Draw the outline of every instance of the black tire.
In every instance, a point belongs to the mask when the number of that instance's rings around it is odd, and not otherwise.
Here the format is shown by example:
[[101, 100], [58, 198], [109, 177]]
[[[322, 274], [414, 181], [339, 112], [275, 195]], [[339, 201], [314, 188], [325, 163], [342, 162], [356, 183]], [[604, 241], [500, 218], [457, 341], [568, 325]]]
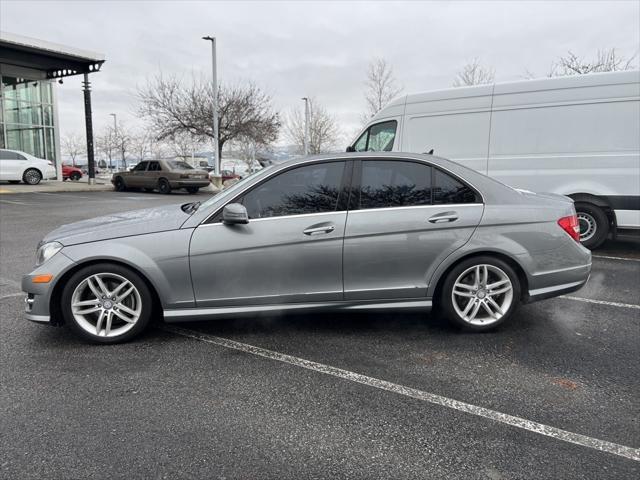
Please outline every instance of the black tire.
[[171, 188], [170, 184], [168, 180], [164, 178], [160, 178], [158, 182], [158, 186], [157, 188], [160, 193], [165, 194], [170, 194], [171, 192]]
[[73, 172], [70, 176], [70, 179], [73, 181], [79, 181], [81, 178], [81, 174], [77, 172]]
[[123, 192], [127, 190], [127, 188], [123, 178], [119, 176], [115, 178], [114, 182], [115, 190], [121, 192]]
[[38, 185], [42, 179], [42, 175], [40, 171], [34, 168], [29, 168], [24, 172], [23, 176], [23, 180], [25, 184], [32, 185]]
[[595, 249], [602, 245], [608, 236], [610, 227], [610, 222], [605, 212], [601, 208], [589, 203], [583, 202], [576, 202], [575, 207], [578, 217], [580, 228], [580, 237], [582, 245], [591, 250]]
[[[511, 266], [505, 262], [495, 257], [483, 255], [467, 259], [461, 262], [452, 269], [447, 275], [442, 285], [440, 299], [440, 304], [442, 311], [450, 322], [457, 327], [462, 328], [466, 330], [478, 332], [490, 331], [510, 320], [520, 301], [521, 295], [521, 288], [519, 278]], [[507, 276], [511, 283], [511, 301], [506, 311], [496, 320], [490, 320], [483, 324], [477, 324], [471, 323], [463, 318], [458, 312], [454, 306], [453, 293], [454, 285], [459, 276], [469, 269], [478, 265], [485, 265], [492, 266], [500, 270]], [[479, 289], [473, 293], [475, 298], [470, 298], [470, 302], [486, 298], [483, 293], [481, 298], [475, 294], [485, 289]], [[501, 298], [505, 300], [505, 296], [498, 296], [495, 300], [499, 303]], [[486, 315], [485, 309], [481, 309], [484, 315]]]
[[[136, 272], [120, 265], [109, 263], [101, 263], [88, 266], [74, 273], [64, 286], [61, 297], [61, 307], [65, 324], [69, 326], [73, 332], [85, 340], [95, 343], [106, 344], [112, 344], [126, 342], [141, 334], [147, 327], [151, 319], [153, 308], [153, 297], [145, 281]], [[137, 289], [141, 300], [141, 314], [131, 329], [120, 335], [108, 337], [98, 335], [89, 332], [79, 324], [72, 312], [71, 305], [72, 297], [75, 290], [87, 277], [100, 273], [115, 274], [125, 278]]]
[[186, 187], [186, 191], [190, 194], [194, 194], [198, 193], [200, 187]]
[[149, 193], [154, 192], [154, 188], [145, 188], [143, 189], [144, 191]]

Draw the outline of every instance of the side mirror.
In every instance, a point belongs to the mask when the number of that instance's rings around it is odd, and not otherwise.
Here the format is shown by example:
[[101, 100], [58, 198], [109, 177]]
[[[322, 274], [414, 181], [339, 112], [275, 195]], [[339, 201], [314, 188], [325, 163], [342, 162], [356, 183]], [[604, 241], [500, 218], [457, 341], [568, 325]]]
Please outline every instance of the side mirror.
[[223, 223], [227, 225], [240, 224], [245, 224], [249, 223], [248, 214], [246, 208], [242, 204], [236, 203], [230, 203], [225, 206], [223, 210], [222, 219]]
[[356, 152], [355, 147], [354, 147], [350, 145], [348, 147], [347, 145], [346, 152]]

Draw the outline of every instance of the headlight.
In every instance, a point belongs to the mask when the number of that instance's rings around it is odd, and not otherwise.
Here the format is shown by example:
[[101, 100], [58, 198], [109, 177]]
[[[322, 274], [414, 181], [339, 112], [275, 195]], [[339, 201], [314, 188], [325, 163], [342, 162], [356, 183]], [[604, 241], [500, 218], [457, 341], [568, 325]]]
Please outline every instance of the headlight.
[[63, 245], [57, 242], [49, 242], [40, 246], [37, 251], [36, 258], [36, 266], [39, 266], [46, 262], [63, 248]]

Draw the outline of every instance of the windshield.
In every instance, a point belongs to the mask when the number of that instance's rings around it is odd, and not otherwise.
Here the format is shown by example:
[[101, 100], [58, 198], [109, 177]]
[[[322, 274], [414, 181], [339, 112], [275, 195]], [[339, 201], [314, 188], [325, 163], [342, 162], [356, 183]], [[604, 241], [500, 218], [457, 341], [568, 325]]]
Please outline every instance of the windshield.
[[193, 167], [187, 163], [182, 161], [170, 161], [168, 162], [171, 167], [171, 168], [176, 169], [188, 170], [193, 169]]
[[226, 198], [233, 195], [245, 185], [246, 185], [247, 181], [255, 178], [262, 175], [273, 167], [273, 165], [270, 165], [262, 169], [252, 173], [237, 182], [230, 187], [215, 195], [205, 202], [201, 204], [201, 207], [205, 209], [210, 206], [222, 199]]

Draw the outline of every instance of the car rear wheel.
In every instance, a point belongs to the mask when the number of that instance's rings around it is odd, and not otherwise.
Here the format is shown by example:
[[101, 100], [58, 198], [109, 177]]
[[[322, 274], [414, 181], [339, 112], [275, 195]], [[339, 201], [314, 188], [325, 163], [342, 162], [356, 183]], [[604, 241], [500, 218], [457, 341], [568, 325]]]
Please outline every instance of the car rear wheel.
[[153, 304], [151, 292], [142, 278], [134, 272], [120, 265], [105, 263], [85, 267], [74, 274], [64, 287], [62, 295], [62, 309], [65, 322], [81, 337], [92, 342], [109, 344], [122, 342], [132, 339], [143, 331], [150, 321]]
[[445, 314], [454, 325], [470, 330], [479, 332], [491, 330], [509, 320], [517, 306], [520, 298], [520, 283], [518, 277], [512, 268], [506, 263], [496, 258], [487, 256], [481, 256], [465, 260], [452, 269], [447, 276], [443, 284], [441, 301]]
[[70, 179], [73, 181], [79, 181], [81, 177], [81, 174], [77, 172], [73, 172], [70, 176]]
[[38, 185], [42, 179], [42, 175], [40, 171], [34, 168], [30, 168], [25, 171], [23, 175], [23, 180], [26, 184], [33, 185]]
[[167, 179], [161, 178], [158, 182], [158, 188], [159, 192], [163, 194], [167, 194], [171, 193], [171, 187]]
[[598, 248], [607, 239], [609, 232], [609, 221], [605, 212], [600, 208], [590, 203], [576, 202], [575, 207], [578, 219], [580, 230], [580, 241], [585, 248], [593, 249]]
[[199, 187], [186, 187], [187, 192], [190, 194], [195, 194], [199, 191]]

